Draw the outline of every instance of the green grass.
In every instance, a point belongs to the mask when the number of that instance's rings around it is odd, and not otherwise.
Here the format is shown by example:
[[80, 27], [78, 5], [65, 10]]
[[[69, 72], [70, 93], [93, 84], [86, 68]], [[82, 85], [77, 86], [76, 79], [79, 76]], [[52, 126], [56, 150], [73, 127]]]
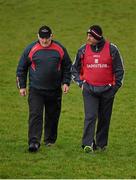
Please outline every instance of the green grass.
[[[0, 0], [0, 40], [1, 44], [0, 51], [0, 178], [17, 179], [22, 178], [26, 179], [33, 178], [41, 179], [58, 178], [82, 178], [86, 179], [101, 178], [107, 179], [116, 178], [136, 178], [136, 128], [135, 124], [136, 114], [136, 49], [135, 41], [136, 33], [136, 25], [135, 21], [136, 13], [136, 0], [110, 0], [106, 1], [100, 0], [38, 0]], [[35, 40], [38, 27], [44, 24], [46, 24], [52, 27], [54, 32], [54, 38], [58, 40], [66, 46], [73, 61], [78, 48], [85, 42], [87, 28], [93, 24], [100, 24], [103, 28], [105, 37], [115, 43], [119, 48], [124, 59], [125, 69], [125, 74], [124, 85], [117, 95], [114, 105], [110, 129], [108, 150], [103, 153], [96, 153], [92, 155], [84, 154], [80, 147], [83, 127], [83, 108], [82, 95], [80, 89], [74, 84], [72, 84], [69, 94], [63, 96], [63, 103], [62, 112], [59, 125], [59, 136], [55, 147], [51, 148], [46, 148], [42, 142], [40, 150], [37, 154], [31, 154], [27, 152], [27, 125], [28, 113], [27, 98], [20, 97], [16, 88], [15, 77], [15, 73], [18, 60], [25, 46]]]

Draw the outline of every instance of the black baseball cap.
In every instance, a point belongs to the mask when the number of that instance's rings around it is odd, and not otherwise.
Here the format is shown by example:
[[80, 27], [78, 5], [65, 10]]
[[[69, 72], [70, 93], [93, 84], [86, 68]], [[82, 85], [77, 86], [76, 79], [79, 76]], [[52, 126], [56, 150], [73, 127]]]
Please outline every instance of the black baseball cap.
[[51, 28], [45, 25], [41, 27], [40, 28], [38, 32], [38, 33], [41, 39], [42, 38], [49, 38], [51, 36], [52, 32]]
[[95, 39], [99, 41], [100, 40], [103, 38], [103, 34], [102, 29], [99, 25], [93, 25], [92, 27], [91, 25], [87, 32], [87, 34], [91, 34]]

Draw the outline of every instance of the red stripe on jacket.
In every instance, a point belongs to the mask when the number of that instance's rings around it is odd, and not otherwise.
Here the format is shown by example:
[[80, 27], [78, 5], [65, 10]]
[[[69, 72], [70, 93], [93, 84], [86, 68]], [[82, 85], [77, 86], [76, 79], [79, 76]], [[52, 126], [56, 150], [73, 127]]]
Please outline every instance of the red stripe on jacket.
[[60, 70], [61, 66], [62, 58], [63, 60], [64, 52], [63, 50], [57, 43], [53, 42], [49, 45], [51, 46], [45, 47], [41, 46], [40, 43], [36, 43], [32, 48], [31, 51], [30, 51], [28, 56], [32, 62], [31, 67], [34, 71], [36, 67], [36, 66], [33, 60], [32, 61], [33, 56], [37, 51], [42, 50], [54, 50], [58, 52], [59, 52], [60, 56], [60, 62], [58, 66], [58, 70]]

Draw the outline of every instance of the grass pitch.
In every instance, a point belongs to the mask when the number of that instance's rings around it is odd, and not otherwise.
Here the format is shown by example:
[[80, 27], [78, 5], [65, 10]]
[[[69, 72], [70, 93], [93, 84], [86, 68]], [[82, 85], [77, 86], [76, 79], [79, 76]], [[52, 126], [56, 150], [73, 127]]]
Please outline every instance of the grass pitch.
[[[135, 124], [136, 114], [136, 49], [135, 41], [136, 33], [136, 25], [135, 21], [136, 13], [136, 0], [110, 0], [106, 1], [98, 0], [70, 0], [23, 0], [0, 0], [0, 40], [1, 44], [0, 51], [0, 179], [27, 179], [31, 178], [42, 179], [68, 179], [76, 178], [89, 179], [97, 178], [102, 179], [124, 178], [135, 179], [136, 177], [136, 128]], [[37, 154], [31, 154], [27, 152], [27, 125], [28, 113], [27, 98], [20, 97], [16, 88], [15, 77], [15, 73], [18, 60], [24, 48], [36, 38], [38, 28], [45, 23], [52, 27], [55, 39], [60, 41], [67, 49], [73, 61], [78, 48], [85, 42], [86, 36], [86, 31], [91, 24], [100, 24], [103, 28], [104, 36], [118, 46], [124, 59], [125, 69], [125, 74], [124, 85], [117, 95], [114, 105], [110, 129], [108, 150], [103, 153], [99, 153], [92, 155], [84, 153], [80, 147], [83, 128], [83, 107], [81, 91], [75, 84], [72, 84], [69, 94], [63, 96], [63, 104], [61, 117], [59, 125], [59, 133], [57, 142], [55, 147], [51, 148], [46, 148], [42, 142], [40, 150]]]

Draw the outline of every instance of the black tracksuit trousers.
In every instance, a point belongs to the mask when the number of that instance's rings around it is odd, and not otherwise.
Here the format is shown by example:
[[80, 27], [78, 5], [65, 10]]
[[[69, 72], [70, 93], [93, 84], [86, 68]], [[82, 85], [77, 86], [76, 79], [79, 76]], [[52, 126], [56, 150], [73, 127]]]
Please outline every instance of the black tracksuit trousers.
[[[60, 115], [61, 110], [61, 106], [62, 92], [61, 88], [56, 90], [38, 90], [30, 87], [28, 99], [29, 109], [29, 120], [28, 139], [28, 144], [35, 142], [40, 144], [41, 139], [42, 135], [43, 125], [44, 124], [44, 140], [45, 144], [51, 143], [55, 143], [57, 136], [58, 123]], [[44, 122], [43, 124], [43, 112], [45, 112]]]
[[[82, 141], [82, 143], [85, 147], [86, 145], [90, 146], [93, 146], [94, 141], [96, 144], [96, 146], [98, 146], [102, 148], [107, 145], [108, 141], [108, 136], [110, 121], [112, 112], [112, 108], [114, 99], [114, 97], [110, 98], [106, 98], [102, 96], [102, 93], [98, 94], [92, 93], [86, 84], [85, 87], [83, 89], [84, 110], [85, 111], [84, 130]], [[96, 130], [95, 128], [97, 119], [98, 119], [97, 126]]]

